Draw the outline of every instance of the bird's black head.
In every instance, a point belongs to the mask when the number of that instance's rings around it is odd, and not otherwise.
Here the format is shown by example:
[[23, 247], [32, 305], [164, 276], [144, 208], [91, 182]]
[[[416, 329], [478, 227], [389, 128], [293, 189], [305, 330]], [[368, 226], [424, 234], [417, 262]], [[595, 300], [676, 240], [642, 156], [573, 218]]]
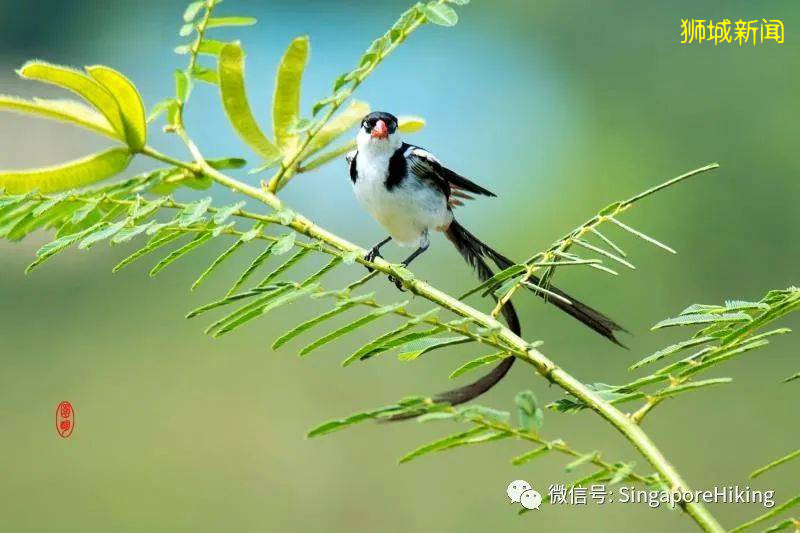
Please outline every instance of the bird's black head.
[[365, 116], [362, 121], [361, 126], [372, 138], [385, 139], [396, 131], [398, 126], [398, 119], [393, 115], [389, 113], [379, 111], [375, 111]]

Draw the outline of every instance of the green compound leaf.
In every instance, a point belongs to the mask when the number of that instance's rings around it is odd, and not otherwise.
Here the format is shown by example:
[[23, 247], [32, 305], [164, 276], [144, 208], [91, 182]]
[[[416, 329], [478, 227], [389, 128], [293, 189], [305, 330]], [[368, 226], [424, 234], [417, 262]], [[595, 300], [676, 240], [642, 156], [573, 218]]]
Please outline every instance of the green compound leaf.
[[133, 152], [141, 150], [146, 145], [146, 115], [144, 105], [140, 95], [134, 84], [127, 78], [116, 70], [103, 66], [91, 66], [86, 68], [87, 72], [115, 98], [118, 104], [122, 121], [125, 129], [127, 143]]
[[324, 148], [362, 120], [365, 115], [369, 113], [370, 107], [366, 102], [354, 101], [345, 110], [334, 117], [321, 129], [306, 149], [304, 153], [307, 157]]
[[82, 231], [69, 235], [64, 236], [41, 247], [36, 253], [37, 259], [26, 268], [26, 275], [34, 269], [50, 258], [65, 250], [79, 240], [96, 229], [101, 224], [99, 223]]
[[224, 109], [233, 127], [242, 140], [259, 155], [266, 160], [274, 160], [280, 156], [280, 151], [264, 134], [257, 123], [252, 113], [246, 94], [244, 80], [244, 53], [239, 43], [233, 43], [225, 44], [220, 53], [219, 62], [219, 79], [220, 93]]
[[434, 2], [429, 2], [428, 4], [420, 5], [420, 9], [425, 15], [427, 20], [431, 23], [447, 27], [450, 27], [456, 25], [458, 21], [458, 15], [453, 9], [445, 4], [441, 4]]
[[102, 134], [116, 140], [120, 140], [118, 133], [114, 131], [111, 125], [105, 117], [93, 109], [77, 101], [65, 100], [51, 100], [35, 98], [28, 100], [6, 95], [0, 95], [0, 110], [4, 110], [18, 113], [35, 115], [64, 122], [71, 123]]
[[26, 78], [56, 85], [71, 91], [83, 98], [105, 116], [120, 140], [126, 141], [126, 132], [117, 101], [104, 87], [82, 72], [70, 68], [39, 61], [29, 61], [18, 71], [19, 75]]
[[659, 322], [650, 329], [654, 330], [666, 327], [692, 325], [710, 323], [724, 323], [747, 322], [753, 321], [751, 316], [745, 313], [722, 313], [718, 314], [692, 314], [682, 315], [678, 317], [667, 319]]
[[125, 170], [130, 162], [132, 155], [126, 148], [116, 148], [59, 165], [35, 169], [0, 172], [0, 187], [9, 193], [15, 194], [37, 190], [43, 193], [57, 192], [86, 186], [104, 180]]
[[209, 18], [206, 28], [227, 27], [231, 27], [250, 26], [257, 23], [257, 19], [250, 17], [220, 17], [216, 18]]
[[294, 39], [289, 45], [279, 65], [276, 78], [273, 100], [273, 127], [275, 138], [279, 148], [284, 154], [293, 153], [297, 146], [299, 136], [291, 129], [299, 122], [301, 82], [304, 70], [308, 59], [310, 44], [307, 36], [302, 36]]

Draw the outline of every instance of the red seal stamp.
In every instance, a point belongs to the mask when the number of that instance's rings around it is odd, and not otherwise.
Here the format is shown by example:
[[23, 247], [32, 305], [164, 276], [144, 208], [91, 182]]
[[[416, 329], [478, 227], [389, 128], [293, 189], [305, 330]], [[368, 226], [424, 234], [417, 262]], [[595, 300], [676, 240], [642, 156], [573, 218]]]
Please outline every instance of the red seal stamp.
[[59, 435], [63, 438], [69, 438], [73, 431], [75, 426], [75, 411], [69, 401], [63, 401], [56, 407], [56, 428]]

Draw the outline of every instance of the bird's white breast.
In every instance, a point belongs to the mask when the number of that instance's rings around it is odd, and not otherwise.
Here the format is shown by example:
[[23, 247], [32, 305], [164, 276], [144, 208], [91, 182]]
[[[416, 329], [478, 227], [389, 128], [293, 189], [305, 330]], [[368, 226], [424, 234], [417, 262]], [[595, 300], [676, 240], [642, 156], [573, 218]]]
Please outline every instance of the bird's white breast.
[[401, 246], [415, 247], [420, 245], [423, 234], [430, 229], [446, 228], [452, 220], [452, 213], [448, 210], [445, 196], [433, 186], [411, 175], [389, 190], [386, 185], [390, 156], [378, 155], [366, 156], [359, 151], [356, 163], [359, 176], [353, 186], [358, 201], [389, 233], [393, 239]]

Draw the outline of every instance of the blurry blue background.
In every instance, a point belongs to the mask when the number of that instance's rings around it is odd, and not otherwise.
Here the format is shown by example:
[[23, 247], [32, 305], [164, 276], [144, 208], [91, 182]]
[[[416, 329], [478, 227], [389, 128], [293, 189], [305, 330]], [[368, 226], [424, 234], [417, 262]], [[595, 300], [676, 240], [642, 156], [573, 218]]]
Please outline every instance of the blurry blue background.
[[[388, 357], [342, 369], [338, 362], [368, 337], [369, 329], [300, 361], [295, 344], [273, 354], [271, 340], [307, 314], [290, 307], [219, 341], [202, 336], [203, 323], [182, 320], [184, 312], [217, 296], [250, 261], [243, 255], [232, 260], [201, 290], [189, 294], [188, 285], [218, 252], [205, 249], [149, 280], [147, 260], [112, 276], [109, 268], [133, 248], [67, 252], [28, 277], [22, 272], [46, 234], [19, 243], [0, 242], [0, 425], [0, 516], [7, 531], [276, 530], [482, 531], [577, 530], [666, 531], [693, 529], [681, 514], [639, 505], [552, 507], [519, 518], [504, 494], [509, 480], [525, 478], [538, 488], [569, 480], [560, 457], [547, 457], [519, 469], [507, 460], [527, 448], [511, 441], [431, 456], [398, 468], [395, 457], [456, 427], [418, 424], [368, 425], [313, 441], [302, 437], [317, 422], [414, 394], [445, 389], [448, 373], [469, 355], [453, 348], [408, 365]], [[500, 199], [476, 201], [458, 213], [465, 225], [512, 257], [527, 258], [607, 204], [707, 162], [720, 161], [722, 168], [654, 197], [632, 210], [627, 220], [679, 250], [677, 257], [622, 236], [638, 269], [613, 279], [591, 271], [561, 274], [559, 283], [617, 319], [633, 333], [622, 351], [527, 294], [519, 299], [526, 338], [545, 340], [544, 352], [585, 382], [623, 382], [630, 363], [686, 335], [685, 331], [649, 333], [650, 325], [692, 303], [758, 298], [767, 290], [797, 283], [800, 235], [798, 135], [798, 5], [794, 2], [476, 2], [462, 9], [456, 28], [424, 27], [376, 70], [356, 95], [377, 109], [424, 116], [429, 123], [412, 141], [433, 150], [445, 163], [498, 193]], [[788, 336], [713, 373], [734, 376], [735, 383], [666, 402], [644, 425], [695, 489], [746, 483], [750, 470], [794, 448], [800, 435], [794, 414], [798, 385], [778, 382], [799, 369], [800, 336]], [[0, 1], [0, 93], [50, 96], [62, 93], [15, 77], [13, 70], [32, 57], [69, 65], [109, 64], [134, 79], [149, 107], [172, 92], [172, 72], [186, 61], [173, 53], [184, 2]], [[303, 89], [304, 108], [326, 94], [334, 77], [352, 67], [364, 49], [408, 6], [403, 2], [254, 2], [227, 0], [218, 12], [257, 16], [256, 27], [215, 31], [214, 38], [242, 40], [247, 56], [247, 79], [251, 104], [267, 130], [274, 71], [286, 45], [295, 35], [310, 34], [313, 50]], [[356, 205], [342, 161], [295, 180], [286, 190], [286, 201], [318, 222], [364, 246], [384, 234]], [[0, 169], [57, 163], [105, 146], [103, 139], [65, 125], [0, 113]], [[781, 19], [786, 27], [785, 45], [680, 45], [680, 18]], [[615, 461], [637, 459], [629, 445], [590, 412], [570, 416], [547, 413], [544, 434]], [[192, 98], [188, 127], [208, 157], [240, 155], [257, 162], [228, 126], [213, 87], [199, 84]], [[445, 290], [457, 292], [471, 285], [471, 274], [447, 242], [438, 237], [414, 272]], [[512, 410], [514, 392], [532, 387], [544, 402], [561, 396], [522, 364], [481, 403]], [[797, 465], [789, 465], [752, 483], [784, 500], [796, 493]], [[56, 403], [66, 399], [77, 409], [77, 429], [69, 440], [58, 439], [51, 424]], [[710, 507], [728, 527], [763, 511], [758, 506], [717, 504]], [[182, 145], [152, 127], [152, 143], [163, 151], [186, 158]], [[389, 246], [385, 255], [397, 259], [407, 252]], [[231, 194], [214, 190], [220, 204]], [[397, 294], [377, 283], [387, 298]], [[128, 171], [149, 168], [143, 160]]]

